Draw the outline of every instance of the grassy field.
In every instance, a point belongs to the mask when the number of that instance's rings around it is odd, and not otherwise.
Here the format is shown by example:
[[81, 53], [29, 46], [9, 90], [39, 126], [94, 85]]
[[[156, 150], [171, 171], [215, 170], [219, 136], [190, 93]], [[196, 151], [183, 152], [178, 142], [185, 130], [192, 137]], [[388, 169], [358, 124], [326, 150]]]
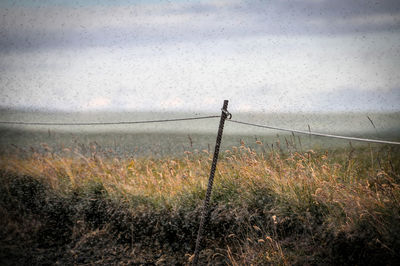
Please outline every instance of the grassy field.
[[[368, 146], [354, 148], [350, 146], [334, 150], [313, 150], [280, 149], [278, 144], [268, 150], [259, 140], [249, 145], [243, 144], [222, 151], [217, 169], [211, 203], [210, 221], [206, 228], [205, 247], [200, 256], [201, 263], [237, 265], [305, 265], [359, 265], [398, 264], [400, 259], [400, 150], [394, 147]], [[26, 156], [8, 154], [0, 157], [0, 229], [0, 264], [101, 264], [120, 263], [188, 264], [191, 260], [212, 157], [208, 150], [190, 150], [179, 156], [166, 156], [158, 158], [110, 157], [100, 156], [94, 147], [85, 155], [68, 150], [63, 154], [53, 152], [44, 144], [40, 153], [34, 151]]]

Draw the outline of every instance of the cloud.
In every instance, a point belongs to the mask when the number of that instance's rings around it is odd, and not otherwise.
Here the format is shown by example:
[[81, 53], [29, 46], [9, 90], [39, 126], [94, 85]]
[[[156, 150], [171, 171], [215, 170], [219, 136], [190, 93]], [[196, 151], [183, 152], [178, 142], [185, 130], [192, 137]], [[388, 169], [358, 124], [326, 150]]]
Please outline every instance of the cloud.
[[[184, 101], [179, 97], [171, 97], [161, 101], [159, 106], [155, 107], [158, 109], [182, 109], [185, 105]], [[187, 108], [187, 105], [186, 106]]]
[[400, 32], [400, 6], [397, 0], [373, 1], [323, 0], [319, 1], [299, 0], [291, 1], [233, 1], [155, 2], [123, 6], [117, 5], [113, 6], [100, 4], [77, 6], [66, 5], [20, 6], [5, 6], [0, 11], [0, 49], [4, 51], [54, 48], [105, 47], [114, 46], [145, 45], [149, 43], [188, 42], [201, 42], [207, 40], [257, 36], [280, 35], [324, 35], [362, 33], [385, 31]]
[[86, 109], [103, 109], [109, 107], [111, 102], [110, 99], [103, 97], [97, 97], [99, 98], [95, 98], [89, 101], [86, 106]]
[[[4, 99], [1, 105], [78, 109], [103, 108], [117, 110], [218, 110], [224, 99], [230, 99], [233, 110], [278, 111], [371, 108], [400, 110], [398, 95], [394, 89], [389, 93], [389, 88], [399, 88], [400, 80], [398, 73], [400, 53], [398, 44], [400, 39], [400, 10], [396, 1], [340, 0], [234, 1], [155, 1], [145, 4], [124, 5], [120, 2], [113, 5], [100, 0], [76, 6], [70, 2], [59, 0], [58, 4], [2, 5], [0, 12], [0, 84], [3, 89], [0, 94]], [[347, 91], [340, 88], [355, 88]]]
[[[313, 38], [255, 38], [250, 40], [216, 41], [200, 45], [183, 43], [178, 45], [132, 47], [124, 49], [98, 48], [71, 50], [60, 49], [40, 52], [13, 53], [1, 58], [5, 69], [11, 61], [13, 67], [1, 73], [0, 78], [2, 105], [13, 106], [31, 106], [74, 110], [96, 108], [96, 98], [110, 99], [101, 108], [116, 110], [205, 110], [214, 112], [220, 110], [223, 99], [229, 99], [232, 110], [244, 110], [250, 106], [253, 111], [271, 111], [326, 110], [333, 107], [343, 110], [366, 109], [370, 108], [400, 110], [399, 98], [392, 94], [386, 94], [389, 88], [399, 88], [400, 78], [397, 73], [399, 58], [397, 46], [400, 36], [370, 35], [365, 38], [329, 38], [325, 37]], [[351, 94], [340, 88], [355, 88]], [[334, 94], [338, 89], [343, 96]], [[368, 107], [368, 101], [373, 103]]]

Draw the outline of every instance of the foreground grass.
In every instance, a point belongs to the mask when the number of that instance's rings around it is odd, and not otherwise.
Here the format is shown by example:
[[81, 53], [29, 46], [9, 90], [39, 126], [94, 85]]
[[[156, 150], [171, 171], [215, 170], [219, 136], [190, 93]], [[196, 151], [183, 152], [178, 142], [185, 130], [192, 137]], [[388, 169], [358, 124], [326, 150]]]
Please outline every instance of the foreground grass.
[[[203, 263], [240, 265], [247, 264], [393, 264], [400, 262], [400, 158], [398, 150], [365, 148], [326, 152], [293, 152], [285, 154], [279, 151], [258, 153], [243, 145], [222, 153], [217, 169], [205, 246], [200, 258]], [[107, 159], [93, 154], [87, 157], [78, 154], [62, 156], [50, 152], [46, 154], [35, 154], [27, 157], [0, 158], [1, 188], [0, 215], [5, 218], [2, 222], [0, 262], [21, 264], [44, 263], [84, 264], [91, 263], [137, 263], [182, 264], [189, 263], [193, 252], [198, 224], [212, 157], [206, 152], [186, 152], [185, 157], [156, 159]]]

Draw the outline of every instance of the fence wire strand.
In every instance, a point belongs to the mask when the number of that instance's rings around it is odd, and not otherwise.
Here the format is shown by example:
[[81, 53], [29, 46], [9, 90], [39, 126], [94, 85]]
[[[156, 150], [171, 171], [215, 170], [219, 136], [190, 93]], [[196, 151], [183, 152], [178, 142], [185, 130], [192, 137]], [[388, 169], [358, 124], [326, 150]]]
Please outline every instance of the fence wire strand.
[[392, 141], [381, 140], [362, 138], [337, 135], [321, 133], [309, 131], [305, 131], [292, 129], [283, 128], [271, 126], [251, 123], [235, 120], [226, 120], [229, 122], [251, 126], [262, 128], [270, 129], [289, 132], [297, 133], [301, 134], [318, 136], [325, 137], [341, 139], [357, 141], [373, 143], [385, 144], [394, 145], [400, 145], [400, 142]]
[[8, 121], [0, 121], [0, 124], [19, 125], [23, 125], [56, 126], [82, 126], [105, 125], [118, 125], [139, 124], [154, 123], [173, 122], [182, 121], [197, 120], [206, 119], [217, 118], [221, 117], [215, 115], [213, 116], [188, 117], [184, 118], [164, 119], [153, 120], [131, 121], [108, 122], [71, 122], [67, 123], [57, 122], [30, 122]]
[[[107, 122], [34, 122], [12, 121], [0, 121], [0, 124], [13, 125], [26, 125], [49, 126], [85, 126], [108, 125], [119, 125], [142, 124], [153, 123], [176, 122], [181, 121], [200, 120], [204, 119], [221, 118], [217, 115], [213, 115], [211, 116], [187, 117], [183, 118], [163, 119], [151, 120], [129, 121]], [[341, 139], [357, 141], [373, 143], [385, 144], [394, 145], [400, 145], [400, 142], [383, 140], [353, 137], [330, 134], [292, 129], [278, 127], [258, 124], [235, 120], [229, 119], [228, 122], [250, 126], [269, 129], [296, 133], [308, 135]]]

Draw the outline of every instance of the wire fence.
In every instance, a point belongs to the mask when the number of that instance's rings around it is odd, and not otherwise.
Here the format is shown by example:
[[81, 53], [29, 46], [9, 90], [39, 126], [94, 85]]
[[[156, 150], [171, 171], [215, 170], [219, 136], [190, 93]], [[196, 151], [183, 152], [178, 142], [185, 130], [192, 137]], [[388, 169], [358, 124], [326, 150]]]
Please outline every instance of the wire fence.
[[157, 123], [172, 122], [183, 121], [198, 120], [215, 118], [219, 118], [220, 116], [213, 115], [215, 116], [206, 116], [192, 117], [180, 118], [164, 119], [152, 120], [130, 121], [105, 122], [48, 122], [30, 122], [8, 121], [0, 121], [0, 124], [17, 125], [28, 125], [51, 126], [84, 126], [107, 125], [119, 125], [138, 124]]
[[[182, 118], [161, 119], [155, 120], [125, 121], [109, 122], [34, 122], [12, 121], [0, 121], [0, 124], [13, 125], [25, 125], [48, 126], [90, 126], [113, 125], [119, 125], [142, 124], [157, 123], [176, 122], [183, 121], [202, 120], [207, 119], [220, 118], [220, 115], [211, 115], [209, 116], [188, 117]], [[243, 121], [233, 120], [228, 118], [227, 121], [233, 123], [249, 126], [255, 127], [275, 130], [301, 134], [308, 135], [331, 138], [342, 139], [346, 140], [373, 143], [393, 145], [400, 145], [400, 142], [394, 141], [383, 140], [363, 138], [324, 133], [285, 128], [267, 125], [262, 125]]]
[[257, 124], [234, 120], [226, 120], [229, 122], [239, 124], [256, 127], [261, 128], [271, 129], [281, 131], [297, 133], [301, 134], [317, 136], [324, 137], [341, 139], [357, 141], [373, 143], [385, 144], [394, 145], [400, 145], [400, 142], [392, 141], [380, 140], [364, 138], [353, 137], [345, 136], [330, 134], [321, 133], [309, 131], [306, 131], [291, 129], [277, 127]]

